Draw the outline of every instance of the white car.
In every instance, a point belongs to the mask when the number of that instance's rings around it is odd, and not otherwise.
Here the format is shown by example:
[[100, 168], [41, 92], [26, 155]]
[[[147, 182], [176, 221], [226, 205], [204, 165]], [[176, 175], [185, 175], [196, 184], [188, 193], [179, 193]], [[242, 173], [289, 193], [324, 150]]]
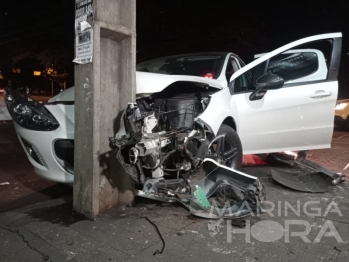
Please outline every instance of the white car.
[[[163, 58], [142, 63], [137, 66], [137, 104], [128, 106], [124, 114], [125, 118], [118, 133], [112, 141], [120, 154], [119, 158], [127, 168], [134, 168], [141, 159], [142, 171], [133, 172], [134, 179], [139, 181], [146, 176], [153, 178], [161, 178], [167, 171], [164, 166], [173, 156], [161, 151], [166, 147], [192, 142], [191, 149], [184, 147], [183, 159], [176, 160], [172, 159], [167, 168], [169, 172], [183, 173], [196, 167], [193, 159], [211, 158], [227, 166], [237, 169], [241, 166], [242, 155], [263, 153], [317, 149], [330, 147], [338, 88], [337, 76], [341, 51], [341, 32], [309, 37], [290, 43], [260, 57], [246, 66], [240, 58], [232, 53], [203, 53]], [[22, 99], [11, 90], [5, 90], [5, 99], [20, 141], [37, 174], [49, 180], [64, 183], [73, 183], [74, 175], [74, 89], [70, 88], [51, 99], [46, 105]], [[128, 143], [127, 135], [140, 133], [137, 142], [127, 149], [127, 159], [122, 159], [121, 153], [126, 148], [122, 143]], [[147, 151], [146, 138], [154, 138], [151, 143], [157, 139], [163, 141], [158, 145], [151, 145], [152, 149]], [[163, 140], [163, 133], [172, 135]], [[304, 48], [302, 44], [309, 44], [311, 48]], [[324, 42], [325, 51], [319, 42]]]

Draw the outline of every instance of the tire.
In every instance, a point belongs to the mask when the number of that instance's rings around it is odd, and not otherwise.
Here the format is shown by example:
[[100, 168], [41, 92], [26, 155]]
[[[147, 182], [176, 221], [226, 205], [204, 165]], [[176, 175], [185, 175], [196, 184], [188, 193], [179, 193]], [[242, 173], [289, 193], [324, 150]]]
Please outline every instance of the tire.
[[[227, 166], [236, 170], [242, 170], [242, 162], [243, 154], [242, 145], [239, 137], [233, 128], [224, 124], [222, 124], [217, 133], [217, 136], [225, 134], [225, 143], [224, 152], [229, 151], [229, 149], [237, 148], [236, 149], [237, 154], [234, 157], [231, 162], [226, 163], [222, 163], [223, 159], [216, 159], [212, 158], [219, 163]], [[223, 204], [222, 208], [229, 198], [231, 202], [232, 200], [231, 205], [237, 201], [241, 201], [244, 197], [243, 193], [237, 187], [231, 186], [225, 185], [227, 186], [222, 186], [218, 188], [215, 194], [217, 203]], [[206, 154], [208, 153], [207, 157], [214, 152], [211, 148], [206, 148]], [[228, 193], [228, 199], [227, 197], [227, 191]], [[208, 139], [211, 141], [213, 139]], [[223, 199], [223, 201], [220, 200]]]
[[237, 155], [232, 159], [231, 163], [228, 163], [227, 166], [233, 168], [237, 170], [241, 170], [242, 166], [243, 151], [242, 146], [240, 139], [238, 135], [233, 128], [224, 124], [223, 123], [218, 131], [217, 136], [222, 134], [226, 134], [225, 139], [226, 144], [228, 144], [232, 147], [236, 148], [237, 150]]
[[214, 136], [208, 137], [208, 139], [207, 143], [205, 143], [199, 148], [197, 156], [202, 159], [206, 158], [210, 158], [218, 162], [219, 163], [235, 169], [237, 170], [241, 170], [242, 164], [242, 147], [240, 139], [237, 133], [229, 126], [222, 124], [217, 133], [217, 136], [224, 134], [225, 134], [225, 145], [230, 146], [227, 148], [236, 148], [236, 153], [237, 153], [232, 160], [227, 163], [223, 163], [223, 159], [219, 158], [216, 153], [214, 148], [213, 147], [215, 146], [211, 146], [211, 148], [208, 148], [210, 142], [214, 140]]

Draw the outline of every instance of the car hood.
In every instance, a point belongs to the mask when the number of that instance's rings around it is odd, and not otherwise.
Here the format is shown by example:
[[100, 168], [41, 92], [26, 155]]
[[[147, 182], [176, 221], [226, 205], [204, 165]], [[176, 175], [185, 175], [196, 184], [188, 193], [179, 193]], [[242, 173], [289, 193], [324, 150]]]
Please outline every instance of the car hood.
[[176, 82], [194, 82], [200, 84], [208, 85], [217, 89], [221, 89], [224, 87], [217, 80], [213, 79], [209, 79], [202, 77], [197, 76], [177, 75], [169, 75], [153, 73], [140, 72], [136, 72], [137, 88], [136, 93], [137, 91], [137, 96], [146, 96], [155, 93], [160, 92], [167, 87], [172, 84]]
[[[207, 86], [208, 85], [212, 87], [217, 88], [217, 90], [225, 88], [217, 80], [213, 79], [209, 79], [202, 77], [195, 76], [177, 75], [169, 75], [152, 73], [140, 72], [136, 72], [137, 89], [136, 91], [138, 97], [148, 96], [154, 93], [160, 92], [167, 87], [172, 84], [176, 82], [194, 82], [203, 85]], [[74, 86], [61, 92], [49, 100], [48, 103], [63, 102], [70, 102], [74, 101]]]
[[49, 100], [48, 99], [48, 103], [61, 102], [70, 102], [74, 101], [74, 87], [71, 87], [61, 92], [57, 95], [53, 97]]

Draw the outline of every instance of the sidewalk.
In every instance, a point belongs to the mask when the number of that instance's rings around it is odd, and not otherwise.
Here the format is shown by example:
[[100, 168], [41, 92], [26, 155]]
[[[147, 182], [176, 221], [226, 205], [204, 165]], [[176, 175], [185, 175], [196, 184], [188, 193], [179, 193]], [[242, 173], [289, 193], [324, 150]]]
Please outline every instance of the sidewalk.
[[[342, 170], [349, 162], [349, 132], [344, 132], [336, 131], [332, 140], [331, 149], [325, 149], [310, 151], [307, 155], [308, 159], [317, 163], [333, 171], [337, 172]], [[349, 181], [349, 168], [343, 172], [346, 176], [347, 181]]]

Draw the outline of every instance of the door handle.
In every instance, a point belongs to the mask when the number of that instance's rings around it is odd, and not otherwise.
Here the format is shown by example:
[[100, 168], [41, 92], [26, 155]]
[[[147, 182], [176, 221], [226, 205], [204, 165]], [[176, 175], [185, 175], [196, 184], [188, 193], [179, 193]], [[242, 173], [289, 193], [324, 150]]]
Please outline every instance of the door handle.
[[318, 90], [320, 91], [316, 91], [314, 94], [310, 95], [311, 98], [318, 99], [327, 97], [332, 95], [332, 93], [330, 92], [326, 92], [323, 90]]

